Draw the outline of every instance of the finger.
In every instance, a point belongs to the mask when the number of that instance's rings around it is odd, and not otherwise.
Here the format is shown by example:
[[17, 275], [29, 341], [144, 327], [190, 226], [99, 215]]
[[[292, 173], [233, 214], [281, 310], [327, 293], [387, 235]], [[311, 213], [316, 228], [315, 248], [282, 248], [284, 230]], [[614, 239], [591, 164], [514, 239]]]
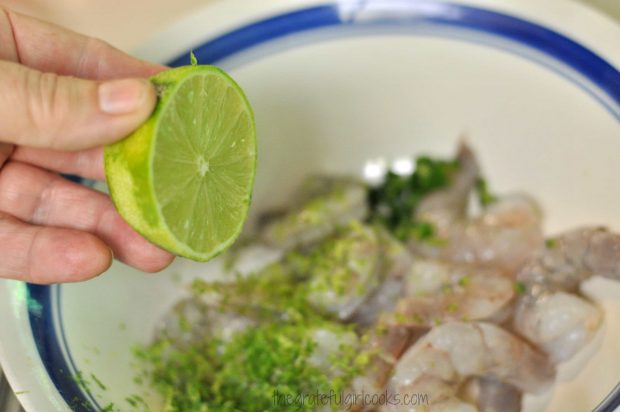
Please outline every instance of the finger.
[[128, 55], [102, 41], [81, 35], [49, 23], [4, 9], [0, 8], [0, 41], [5, 54], [0, 54], [5, 59], [19, 62], [25, 65], [42, 71], [91, 79], [105, 79], [129, 77], [148, 77], [164, 69], [165, 66], [145, 62]]
[[3, 143], [0, 142], [0, 169], [3, 165], [8, 159], [12, 154], [14, 151], [14, 146], [9, 144]]
[[0, 210], [13, 215], [27, 222], [39, 225], [64, 227], [86, 231], [92, 233], [104, 241], [113, 251], [116, 258], [143, 271], [152, 272], [161, 270], [171, 263], [173, 256], [144, 239], [127, 224], [116, 211], [110, 199], [104, 194], [66, 180], [61, 177], [26, 164], [11, 161], [4, 166], [0, 178]]
[[113, 142], [126, 136], [148, 117], [154, 107], [156, 100], [155, 90], [148, 80], [140, 79], [128, 79], [97, 82], [36, 71], [14, 63], [0, 62], [0, 141], [41, 148], [47, 148], [57, 150], [77, 150], [99, 146]]
[[43, 284], [79, 281], [89, 279], [102, 273], [108, 269], [112, 261], [112, 253], [105, 243], [92, 234], [70, 229], [34, 226], [23, 222], [7, 214], [0, 212], [0, 277], [26, 281], [33, 283]]
[[10, 19], [0, 6], [0, 60], [18, 61], [17, 51], [15, 47], [15, 43], [11, 24]]
[[105, 176], [103, 162], [103, 148], [101, 147], [78, 151], [55, 151], [47, 149], [39, 149], [22, 146], [17, 146], [11, 156], [11, 160], [27, 163], [60, 173], [78, 175], [90, 179], [101, 180], [105, 180]]

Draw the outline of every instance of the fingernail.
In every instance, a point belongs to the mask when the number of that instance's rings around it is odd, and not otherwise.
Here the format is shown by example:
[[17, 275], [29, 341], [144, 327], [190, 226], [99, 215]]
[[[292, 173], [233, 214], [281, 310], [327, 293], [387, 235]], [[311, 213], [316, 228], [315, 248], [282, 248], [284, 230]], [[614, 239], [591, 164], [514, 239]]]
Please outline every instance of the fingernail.
[[153, 88], [147, 80], [137, 79], [122, 79], [109, 81], [99, 84], [98, 93], [100, 110], [105, 113], [114, 115], [131, 113], [139, 108], [145, 101], [149, 92], [149, 88]]

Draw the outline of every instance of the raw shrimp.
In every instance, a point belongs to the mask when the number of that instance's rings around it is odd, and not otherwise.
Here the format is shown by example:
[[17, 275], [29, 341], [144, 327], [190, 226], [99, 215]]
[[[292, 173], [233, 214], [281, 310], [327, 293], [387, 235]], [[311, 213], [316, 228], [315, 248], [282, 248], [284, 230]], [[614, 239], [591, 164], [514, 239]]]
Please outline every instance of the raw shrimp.
[[325, 327], [318, 327], [308, 331], [315, 344], [313, 351], [307, 359], [308, 363], [317, 368], [327, 373], [331, 377], [336, 377], [344, 372], [334, 368], [334, 356], [338, 356], [339, 353], [344, 350], [358, 350], [359, 342], [357, 335], [351, 331], [346, 331], [336, 330]]
[[190, 297], [177, 302], [172, 310], [167, 313], [162, 320], [156, 335], [162, 338], [171, 339], [174, 347], [181, 348], [209, 339], [216, 339], [225, 345], [236, 334], [244, 331], [257, 324], [254, 320], [248, 317], [207, 304], [196, 297]]
[[450, 183], [446, 188], [438, 190], [424, 198], [417, 209], [416, 215], [419, 220], [428, 222], [433, 224], [440, 234], [447, 233], [451, 225], [460, 220], [466, 215], [469, 197], [477, 182], [480, 177], [480, 168], [473, 152], [466, 144], [461, 144], [458, 149], [456, 157], [458, 164], [458, 171], [453, 175]]
[[576, 295], [563, 292], [551, 292], [522, 297], [517, 304], [513, 320], [513, 327], [515, 331], [545, 351], [554, 362], [559, 363], [570, 358], [591, 340], [602, 324], [602, 312], [596, 305]]
[[594, 275], [599, 275], [615, 280], [620, 280], [620, 234], [613, 233], [604, 228], [596, 227], [587, 227], [573, 230], [551, 239], [547, 242], [547, 246], [539, 251], [520, 272], [518, 278], [527, 285], [536, 288], [547, 291], [557, 291], [576, 292], [583, 281]]
[[379, 320], [366, 336], [362, 349], [369, 357], [368, 362], [365, 368], [366, 373], [354, 378], [351, 384], [351, 391], [357, 394], [361, 393], [376, 394], [380, 393], [383, 389], [393, 369], [402, 353], [422, 334], [418, 331], [413, 331], [411, 328], [399, 326], [389, 326]]
[[466, 382], [459, 392], [459, 397], [467, 402], [476, 406], [479, 412], [521, 412], [522, 392], [512, 385], [505, 383], [493, 378], [473, 378]]
[[307, 276], [308, 302], [319, 310], [335, 315], [342, 320], [347, 320], [380, 284], [381, 245], [376, 231], [371, 227], [358, 222], [352, 222], [344, 228], [340, 228], [337, 234], [323, 242], [310, 252], [309, 256], [301, 256], [297, 263], [299, 272]]
[[482, 322], [450, 322], [435, 327], [420, 339], [404, 353], [395, 366], [393, 375], [388, 383], [388, 393], [401, 394], [428, 393], [429, 405], [419, 405], [419, 409], [406, 405], [388, 405], [384, 410], [393, 411], [429, 410], [435, 411], [452, 410], [477, 410], [473, 406], [458, 397], [458, 387], [469, 377], [488, 377], [512, 385], [523, 392], [540, 393], [551, 387], [556, 373], [553, 364], [542, 354], [533, 349], [526, 342], [493, 324]]
[[603, 228], [581, 228], [563, 234], [551, 240], [519, 273], [518, 278], [525, 288], [525, 293], [519, 300], [512, 325], [516, 331], [546, 351], [555, 362], [560, 362], [570, 358], [589, 341], [600, 327], [602, 322], [602, 312], [596, 305], [577, 295], [580, 284], [591, 276], [598, 275], [620, 281], [620, 235], [610, 232]]
[[362, 183], [349, 179], [316, 177], [309, 179], [305, 184], [305, 188], [295, 198], [302, 199], [296, 207], [281, 218], [275, 219], [264, 227], [261, 233], [262, 240], [269, 245], [285, 249], [289, 249], [300, 246], [304, 247], [320, 241], [334, 232], [338, 226], [346, 224], [353, 220], [363, 220], [368, 212], [366, 201], [366, 190]]
[[400, 301], [394, 314], [393, 321], [399, 324], [427, 328], [432, 326], [439, 322], [444, 322], [450, 320], [486, 320], [500, 323], [510, 315], [514, 294], [514, 283], [509, 278], [499, 271], [489, 268], [482, 268], [466, 265], [427, 260], [417, 260], [406, 277], [405, 288], [406, 297]]
[[383, 228], [378, 225], [375, 229], [378, 235], [380, 243], [381, 258], [380, 277], [381, 277], [380, 284], [374, 291], [356, 310], [351, 320], [357, 324], [364, 326], [368, 326], [372, 324], [377, 320], [381, 313], [391, 312], [395, 308], [396, 304], [404, 295], [404, 278], [406, 273], [410, 270], [412, 262], [412, 257], [406, 247]]
[[459, 169], [449, 186], [430, 195], [422, 201], [416, 213], [416, 220], [431, 223], [436, 231], [436, 238], [442, 241], [439, 244], [413, 240], [410, 245], [414, 251], [425, 256], [442, 260], [494, 266], [510, 271], [518, 269], [543, 242], [541, 223], [542, 215], [539, 207], [533, 199], [524, 195], [512, 195], [501, 198], [484, 209], [479, 216], [471, 217], [467, 216], [467, 204], [471, 193], [479, 178], [479, 167], [472, 151], [466, 145], [461, 145], [457, 157]]

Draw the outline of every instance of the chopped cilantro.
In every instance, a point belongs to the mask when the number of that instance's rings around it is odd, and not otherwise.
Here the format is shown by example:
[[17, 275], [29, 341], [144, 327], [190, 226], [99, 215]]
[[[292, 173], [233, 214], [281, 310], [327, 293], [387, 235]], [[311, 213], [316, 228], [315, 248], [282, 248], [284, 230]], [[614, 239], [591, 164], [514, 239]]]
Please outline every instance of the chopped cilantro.
[[90, 376], [91, 378], [101, 390], [107, 390], [107, 388], [97, 377], [97, 376], [92, 373], [90, 373]]
[[497, 201], [497, 197], [489, 191], [488, 185], [486, 180], [482, 178], [479, 178], [476, 183], [476, 189], [478, 197], [479, 203], [483, 206], [487, 206]]
[[556, 248], [558, 244], [557, 239], [553, 238], [550, 238], [545, 241], [545, 245], [547, 249], [554, 249]]
[[413, 222], [412, 232], [415, 238], [422, 241], [432, 239], [435, 233], [435, 229], [433, 225], [427, 222]]
[[470, 280], [469, 276], [462, 276], [458, 281], [458, 285], [464, 287], [465, 287], [469, 284], [471, 280]]
[[117, 409], [113, 403], [110, 403], [102, 407], [101, 412], [117, 412], [120, 410], [118, 409]]
[[518, 281], [517, 280], [514, 284], [514, 290], [517, 294], [521, 295], [525, 293], [527, 289], [525, 283]]
[[401, 176], [391, 172], [387, 174], [385, 181], [381, 186], [369, 189], [368, 200], [371, 212], [371, 219], [383, 223], [399, 240], [406, 240], [414, 236], [421, 240], [427, 240], [433, 238], [432, 227], [429, 223], [417, 222], [414, 219], [416, 209], [424, 197], [430, 193], [448, 185], [452, 175], [458, 168], [458, 163], [454, 161], [437, 160], [425, 156], [417, 158], [415, 172], [409, 176]]

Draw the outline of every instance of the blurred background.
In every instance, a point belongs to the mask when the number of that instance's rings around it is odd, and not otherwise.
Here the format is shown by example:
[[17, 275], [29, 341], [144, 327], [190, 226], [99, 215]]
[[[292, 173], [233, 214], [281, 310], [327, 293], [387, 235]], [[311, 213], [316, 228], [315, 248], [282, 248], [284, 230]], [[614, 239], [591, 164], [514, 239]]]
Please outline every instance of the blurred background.
[[[85, 34], [103, 39], [123, 50], [130, 51], [142, 43], [154, 33], [160, 29], [197, 9], [202, 8], [205, 4], [219, 2], [227, 0], [178, 0], [172, 1], [160, 0], [25, 0], [0, 0], [1, 4], [14, 10], [41, 18], [72, 29]], [[566, 1], [577, 1], [589, 5], [620, 22], [620, 0], [562, 0]]]

